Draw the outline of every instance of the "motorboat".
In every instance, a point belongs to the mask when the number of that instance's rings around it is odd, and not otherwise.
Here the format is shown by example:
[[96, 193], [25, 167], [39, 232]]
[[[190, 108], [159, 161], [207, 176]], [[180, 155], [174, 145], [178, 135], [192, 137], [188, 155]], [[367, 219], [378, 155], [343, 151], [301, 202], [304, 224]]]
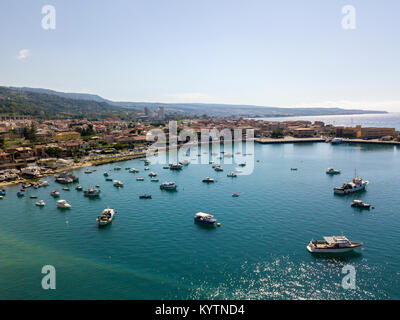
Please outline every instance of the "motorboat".
[[232, 194], [232, 197], [239, 197], [241, 195], [237, 194]]
[[341, 172], [341, 170], [336, 169], [329, 167], [328, 169], [327, 167], [326, 174], [340, 174]]
[[203, 179], [202, 182], [209, 183], [213, 183], [214, 181], [214, 179], [210, 177], [207, 177]]
[[344, 183], [341, 187], [335, 187], [334, 189], [334, 193], [344, 195], [342, 194], [347, 194], [360, 191], [365, 190], [366, 185], [370, 183], [368, 182], [370, 181], [364, 180], [356, 175], [355, 176], [351, 182]]
[[106, 181], [113, 181], [113, 179], [111, 178], [106, 178]]
[[232, 172], [231, 172], [227, 174], [227, 177], [237, 177], [236, 173]]
[[343, 140], [339, 138], [335, 138], [333, 139], [332, 139], [330, 143], [334, 145], [339, 144], [340, 144], [344, 141]]
[[164, 182], [160, 185], [160, 189], [165, 190], [176, 190], [178, 186], [173, 182]]
[[115, 180], [113, 183], [114, 186], [117, 187], [123, 187], [123, 182], [118, 180]]
[[148, 176], [153, 177], [157, 176], [157, 173], [154, 172], [150, 172], [148, 175]]
[[36, 199], [39, 197], [35, 195], [31, 195], [30, 198], [31, 199]]
[[6, 195], [6, 191], [3, 189], [4, 190], [0, 190], [0, 194], [1, 196], [5, 196]]
[[223, 168], [219, 166], [218, 166], [214, 168], [214, 170], [219, 172], [223, 171]]
[[35, 203], [37, 207], [38, 206], [41, 206], [42, 207], [46, 205], [44, 201], [45, 200], [41, 200]]
[[213, 215], [201, 212], [198, 212], [194, 217], [195, 222], [201, 223], [204, 224], [212, 225], [217, 221], [215, 220]]
[[83, 189], [83, 187], [81, 185], [77, 185], [75, 189], [78, 191], [82, 191]]
[[297, 171], [299, 169], [294, 167], [290, 169], [292, 170], [290, 171]]
[[132, 168], [129, 170], [129, 173], [137, 173], [140, 171], [138, 169]]
[[370, 204], [366, 203], [365, 203], [361, 200], [353, 200], [352, 204], [351, 205], [352, 207], [369, 209], [371, 206]]
[[163, 166], [163, 169], [170, 169], [170, 166]]
[[144, 181], [144, 178], [140, 177], [136, 178], [137, 181]]
[[57, 203], [57, 207], [63, 209], [67, 209], [71, 208], [71, 205], [66, 202], [68, 201], [64, 200], [58, 200]]
[[58, 189], [53, 190], [50, 194], [51, 194], [51, 196], [55, 197], [59, 197], [60, 195], [60, 191], [59, 193]]
[[159, 182], [159, 179], [154, 178], [150, 180], [152, 181], [150, 182]]
[[152, 197], [152, 196], [148, 194], [145, 194], [138, 197], [141, 199], [151, 199]]
[[99, 197], [99, 196], [101, 192], [99, 189], [92, 188], [88, 188], [90, 189], [84, 191], [84, 195], [88, 197]]
[[41, 183], [40, 181], [40, 186], [43, 187], [49, 186], [49, 182], [47, 181], [42, 181]]
[[70, 191], [70, 188], [68, 187], [63, 187], [62, 190], [66, 191]]
[[345, 236], [330, 236], [328, 237], [324, 237], [323, 236], [324, 240], [311, 240], [307, 247], [307, 250], [312, 253], [342, 253], [351, 251], [355, 248], [362, 246], [363, 242], [352, 241], [348, 240]]
[[121, 170], [121, 167], [117, 166], [113, 168], [115, 169], [113, 170], [117, 171]]
[[98, 221], [98, 225], [100, 226], [104, 226], [110, 224], [113, 220], [115, 213], [116, 213], [114, 209], [109, 208], [105, 208], [107, 209], [104, 209], [100, 216], [96, 219]]
[[145, 167], [144, 170], [147, 171], [151, 169], [149, 167]]
[[109, 175], [109, 173], [108, 172], [104, 172], [103, 176], [104, 175], [106, 177], [110, 176]]
[[174, 163], [170, 165], [170, 170], [180, 170], [182, 169], [182, 165], [178, 163]]

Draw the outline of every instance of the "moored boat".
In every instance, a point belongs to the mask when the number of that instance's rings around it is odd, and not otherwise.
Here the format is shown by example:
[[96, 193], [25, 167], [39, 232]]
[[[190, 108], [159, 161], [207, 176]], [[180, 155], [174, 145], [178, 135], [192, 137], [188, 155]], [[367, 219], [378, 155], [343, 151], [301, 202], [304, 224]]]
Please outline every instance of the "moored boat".
[[307, 250], [312, 253], [342, 253], [351, 251], [355, 248], [362, 246], [363, 242], [352, 241], [348, 240], [345, 236], [330, 236], [328, 237], [324, 237], [323, 236], [324, 240], [311, 240], [307, 247]]
[[337, 169], [336, 169], [329, 167], [328, 169], [327, 167], [326, 174], [340, 174], [341, 172], [341, 170]]
[[174, 163], [170, 165], [170, 170], [180, 170], [182, 169], [182, 165], [178, 163]]
[[236, 173], [232, 172], [231, 172], [227, 174], [227, 177], [237, 177]]
[[366, 203], [365, 203], [361, 200], [353, 200], [352, 204], [350, 205], [353, 207], [364, 209], [365, 207], [365, 209], [369, 209], [371, 206], [370, 204]]
[[37, 207], [38, 206], [42, 206], [41, 207], [45, 206], [45, 204], [44, 200], [41, 200], [35, 203]]
[[88, 189], [84, 191], [84, 195], [88, 197], [99, 197], [99, 196], [101, 192], [99, 189], [91, 188]]
[[113, 183], [114, 186], [117, 187], [123, 187], [123, 182], [118, 180], [115, 180]]
[[58, 189], [53, 190], [50, 194], [52, 195], [50, 196], [56, 197], [60, 196], [60, 191], [59, 193]]
[[98, 221], [98, 225], [100, 226], [104, 226], [109, 224], [111, 223], [113, 219], [115, 214], [115, 210], [108, 207], [105, 209], [104, 209], [100, 216], [96, 219]]
[[142, 199], [151, 199], [152, 197], [152, 196], [148, 194], [143, 194], [145, 195], [140, 195], [139, 198]]
[[67, 209], [71, 208], [71, 205], [65, 200], [58, 200], [57, 203], [57, 207], [61, 209]]
[[75, 189], [78, 191], [82, 191], [83, 189], [83, 187], [81, 185], [77, 185]]
[[370, 181], [364, 180], [356, 175], [355, 176], [351, 182], [344, 183], [341, 187], [335, 187], [334, 189], [334, 193], [337, 194], [347, 194], [351, 193], [365, 190], [366, 185], [370, 183], [368, 182]]
[[204, 224], [212, 225], [217, 221], [215, 220], [213, 215], [201, 212], [198, 212], [194, 217], [195, 222], [201, 223]]
[[165, 190], [176, 190], [178, 186], [173, 182], [165, 182], [160, 185], [160, 189]]
[[214, 181], [214, 179], [210, 177], [207, 177], [203, 179], [202, 182], [209, 183], [213, 183]]

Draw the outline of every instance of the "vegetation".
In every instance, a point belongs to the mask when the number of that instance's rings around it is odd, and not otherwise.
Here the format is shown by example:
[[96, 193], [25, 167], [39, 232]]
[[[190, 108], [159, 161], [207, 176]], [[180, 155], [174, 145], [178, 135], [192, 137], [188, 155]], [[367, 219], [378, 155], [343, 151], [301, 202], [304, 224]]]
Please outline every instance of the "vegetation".
[[275, 129], [277, 130], [273, 130], [271, 134], [271, 137], [274, 138], [282, 138], [284, 136], [284, 132], [280, 129]]
[[107, 103], [90, 100], [81, 100], [61, 97], [56, 95], [18, 90], [11, 89], [4, 87], [0, 87], [0, 114], [11, 115], [29, 116], [44, 119], [66, 119], [70, 118], [81, 119], [87, 118], [93, 120], [111, 117], [119, 118], [123, 120], [128, 120], [134, 117], [135, 113], [124, 108], [113, 106]]

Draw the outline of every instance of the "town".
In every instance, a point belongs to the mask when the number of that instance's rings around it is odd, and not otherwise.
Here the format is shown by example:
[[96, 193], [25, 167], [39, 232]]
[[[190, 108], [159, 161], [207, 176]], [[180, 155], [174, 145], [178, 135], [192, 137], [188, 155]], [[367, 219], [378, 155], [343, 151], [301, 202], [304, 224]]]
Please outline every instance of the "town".
[[[95, 165], [144, 157], [148, 148], [153, 142], [147, 136], [152, 129], [162, 129], [168, 138], [169, 127], [162, 107], [152, 112], [145, 106], [144, 113], [139, 115], [134, 121], [123, 120], [116, 118], [108, 118], [96, 121], [84, 119], [56, 120], [43, 120], [22, 116], [0, 116], [0, 184], [9, 184], [22, 182], [26, 179], [34, 179], [64, 171], [86, 166]], [[254, 141], [260, 143], [332, 142], [332, 140], [356, 143], [367, 143], [400, 144], [400, 133], [393, 128], [365, 128], [358, 125], [354, 127], [336, 127], [332, 125], [327, 125], [321, 121], [312, 122], [308, 121], [266, 121], [241, 117], [231, 118], [188, 118], [177, 121], [177, 132], [186, 128], [194, 131], [200, 136], [202, 129], [232, 130], [254, 130]]]

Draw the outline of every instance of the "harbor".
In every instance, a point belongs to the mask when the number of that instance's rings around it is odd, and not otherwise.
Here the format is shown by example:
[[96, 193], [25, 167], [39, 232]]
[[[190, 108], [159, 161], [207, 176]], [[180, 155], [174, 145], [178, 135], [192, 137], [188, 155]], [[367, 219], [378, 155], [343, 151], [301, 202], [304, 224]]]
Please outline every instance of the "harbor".
[[[17, 198], [21, 185], [7, 186], [0, 207], [3, 222], [0, 226], [0, 246], [3, 253], [0, 268], [1, 274], [9, 274], [10, 269], [19, 271], [0, 281], [0, 291], [14, 298], [46, 298], [46, 294], [30, 276], [32, 268], [54, 263], [63, 277], [59, 278], [54, 298], [111, 299], [115, 298], [226, 299], [277, 299], [294, 298], [337, 299], [396, 298], [395, 290], [400, 284], [393, 276], [400, 267], [400, 261], [395, 257], [387, 261], [393, 250], [399, 250], [396, 240], [400, 220], [395, 208], [400, 205], [397, 195], [389, 191], [385, 180], [395, 181], [389, 188], [398, 188], [400, 159], [392, 146], [359, 145], [321, 143], [301, 144], [256, 144], [254, 152], [255, 167], [253, 174], [230, 176], [239, 167], [239, 163], [229, 164], [221, 163], [222, 172], [215, 171], [212, 164], [187, 164], [179, 170], [164, 170], [165, 164], [147, 164], [150, 170], [145, 172], [145, 163], [139, 159], [75, 169], [70, 172], [80, 180], [69, 185], [70, 192], [63, 190], [64, 185], [57, 183], [54, 176], [46, 176], [49, 186], [36, 189], [31, 187], [24, 191], [25, 197]], [[310, 241], [343, 234], [350, 240], [363, 242], [363, 246], [342, 256], [315, 256], [306, 249]], [[358, 281], [358, 290], [350, 292], [338, 288], [341, 278], [341, 268], [347, 264], [353, 265], [361, 275]], [[370, 181], [365, 190], [346, 195], [335, 194], [333, 189], [353, 179], [355, 168], [359, 177]], [[107, 207], [117, 212], [112, 221], [99, 228], [98, 219]], [[193, 221], [198, 212], [217, 221], [210, 225]], [[96, 187], [101, 191], [98, 197], [86, 197], [83, 192]], [[375, 206], [374, 210], [363, 210], [350, 204], [361, 202]], [[83, 274], [90, 275], [90, 285], [76, 283]], [[172, 183], [177, 186], [176, 191], [163, 190], [160, 185]], [[67, 209], [56, 207], [59, 200], [65, 200], [71, 207]], [[217, 163], [219, 155], [209, 150], [210, 161]], [[340, 169], [340, 174], [326, 174], [327, 168]], [[149, 172], [156, 173], [159, 183], [153, 183]], [[15, 284], [22, 281], [28, 290], [20, 290]], [[115, 188], [112, 181], [123, 181], [123, 187]], [[53, 198], [49, 193], [58, 188], [59, 197]], [[206, 177], [214, 179], [214, 183], [202, 183]], [[384, 243], [393, 243], [394, 247], [388, 248]], [[207, 243], [207, 247], [199, 247], [198, 243]], [[170, 159], [169, 163], [178, 163], [177, 159]], [[84, 174], [88, 170], [97, 169], [90, 174]], [[42, 199], [45, 206], [36, 205]], [[76, 288], [70, 287], [70, 283], [78, 284]], [[74, 189], [80, 184], [82, 191]], [[200, 270], [211, 270], [205, 274]]]

